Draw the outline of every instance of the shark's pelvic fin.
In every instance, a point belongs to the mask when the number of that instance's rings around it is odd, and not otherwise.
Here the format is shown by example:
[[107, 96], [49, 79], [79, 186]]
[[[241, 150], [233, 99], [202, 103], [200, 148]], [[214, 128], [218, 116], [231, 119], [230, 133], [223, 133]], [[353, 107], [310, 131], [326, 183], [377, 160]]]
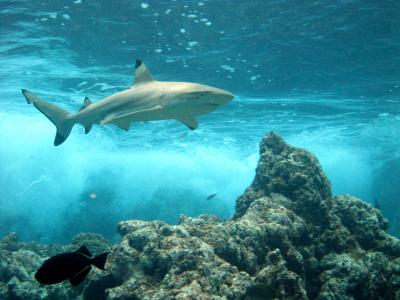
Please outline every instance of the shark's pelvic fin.
[[89, 124], [91, 125], [86, 125], [85, 128], [85, 134], [88, 134], [91, 130], [93, 126], [93, 124]]
[[[86, 97], [83, 104], [80, 109], [79, 111], [81, 111], [85, 109], [92, 104], [92, 101], [87, 97]], [[88, 134], [92, 128], [93, 124], [92, 123], [90, 124], [84, 124], [85, 132], [85, 134]]]
[[176, 119], [181, 122], [185, 125], [190, 129], [193, 130], [197, 128], [198, 126], [198, 121], [192, 116], [180, 116], [180, 117]]
[[129, 121], [121, 120], [117, 120], [112, 123], [114, 124], [120, 128], [126, 131], [128, 131], [130, 127], [130, 123]]
[[73, 121], [72, 116], [69, 112], [45, 101], [34, 95], [30, 92], [22, 88], [22, 92], [26, 99], [28, 104], [32, 104], [52, 122], [56, 126], [57, 130], [56, 136], [54, 141], [54, 145], [57, 146], [61, 144], [66, 140], [70, 133], [75, 122]]
[[84, 102], [80, 109], [80, 111], [81, 111], [86, 108], [93, 103], [91, 101], [87, 96], [84, 100]]
[[132, 86], [135, 85], [144, 83], [154, 81], [154, 80], [151, 74], [144, 63], [142, 61], [138, 60], [136, 60], [135, 69], [135, 78], [133, 83]]

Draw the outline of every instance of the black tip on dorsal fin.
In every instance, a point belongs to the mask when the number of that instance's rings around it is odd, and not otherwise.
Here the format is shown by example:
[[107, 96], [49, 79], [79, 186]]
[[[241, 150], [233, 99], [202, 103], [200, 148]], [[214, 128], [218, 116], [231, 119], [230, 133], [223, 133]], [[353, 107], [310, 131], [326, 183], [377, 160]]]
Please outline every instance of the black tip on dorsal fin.
[[135, 69], [136, 69], [140, 67], [142, 63], [142, 61], [138, 59], [136, 60]]
[[154, 80], [151, 74], [144, 63], [140, 60], [138, 59], [136, 60], [135, 69], [135, 79], [133, 83], [132, 82], [132, 86], [136, 84], [148, 83], [149, 82], [154, 81]]
[[87, 256], [91, 257], [92, 255], [90, 251], [89, 251], [85, 245], [81, 246], [78, 250], [75, 251], [78, 253], [80, 253]]

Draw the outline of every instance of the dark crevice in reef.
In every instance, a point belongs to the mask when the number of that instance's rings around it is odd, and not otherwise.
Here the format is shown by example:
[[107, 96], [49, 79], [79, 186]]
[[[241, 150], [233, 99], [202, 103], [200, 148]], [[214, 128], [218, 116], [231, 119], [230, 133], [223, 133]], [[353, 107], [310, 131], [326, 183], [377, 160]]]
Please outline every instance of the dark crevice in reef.
[[111, 288], [117, 287], [123, 283], [123, 281], [119, 280], [112, 275], [114, 274], [109, 273], [96, 280], [91, 281], [91, 284], [87, 285], [86, 286], [84, 290], [83, 297], [84, 299], [89, 300], [103, 300], [107, 299], [106, 293], [106, 289]]
[[[0, 243], [0, 299], [206, 299], [375, 299], [400, 299], [400, 241], [387, 234], [388, 223], [377, 209], [349, 195], [332, 197], [330, 184], [315, 157], [305, 150], [287, 145], [281, 137], [272, 132], [263, 138], [260, 144], [260, 158], [253, 182], [237, 200], [235, 215], [231, 220], [222, 222], [215, 217], [206, 215], [193, 218], [182, 215], [179, 224], [173, 226], [160, 221], [151, 222], [136, 220], [123, 221], [118, 224], [118, 230], [122, 237], [121, 243], [112, 245], [97, 235], [85, 234], [77, 236], [70, 245], [60, 246], [19, 243], [13, 235], [6, 236]], [[110, 253], [105, 271], [93, 270], [79, 288], [71, 288], [68, 283], [49, 287], [41, 287], [33, 279], [33, 273], [46, 257], [70, 249], [75, 249], [83, 242], [96, 254], [109, 249]]]

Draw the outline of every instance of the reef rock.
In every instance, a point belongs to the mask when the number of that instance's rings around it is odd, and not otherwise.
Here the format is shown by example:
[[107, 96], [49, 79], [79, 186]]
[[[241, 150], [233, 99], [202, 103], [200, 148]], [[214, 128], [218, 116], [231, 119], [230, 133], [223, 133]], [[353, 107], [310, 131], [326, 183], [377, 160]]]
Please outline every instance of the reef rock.
[[253, 183], [237, 201], [234, 219], [222, 222], [215, 217], [204, 215], [194, 218], [182, 215], [178, 225], [169, 225], [160, 221], [149, 222], [134, 220], [122, 222], [117, 226], [123, 240], [112, 250], [107, 263], [107, 272], [98, 272], [87, 281], [84, 292], [84, 299], [293, 299], [400, 299], [400, 241], [386, 234], [388, 224], [379, 211], [358, 199], [347, 195], [332, 198], [330, 184], [315, 157], [305, 150], [289, 146], [277, 134], [271, 133], [264, 137], [260, 145], [260, 158]]
[[[388, 224], [379, 211], [358, 199], [347, 195], [332, 197], [330, 185], [316, 158], [307, 151], [287, 145], [279, 135], [271, 133], [264, 137], [260, 145], [260, 158], [253, 183], [237, 200], [235, 216], [230, 220], [222, 221], [215, 217], [204, 215], [194, 218], [182, 215], [178, 225], [170, 225], [160, 221], [146, 221], [132, 220], [120, 222], [118, 228], [122, 241], [113, 246], [106, 265], [106, 271], [93, 270], [83, 284], [76, 288], [64, 285], [42, 288], [32, 281], [32, 273], [40, 264], [46, 252], [39, 245], [34, 248], [20, 247], [12, 236], [5, 238], [6, 242], [0, 243], [0, 296], [5, 299], [24, 299], [31, 288], [37, 293], [29, 299], [38, 299], [45, 294], [51, 299], [141, 299], [146, 300], [167, 299], [242, 299], [247, 300], [270, 299], [400, 299], [400, 241], [386, 233]], [[92, 238], [82, 237], [75, 239], [74, 246]]]

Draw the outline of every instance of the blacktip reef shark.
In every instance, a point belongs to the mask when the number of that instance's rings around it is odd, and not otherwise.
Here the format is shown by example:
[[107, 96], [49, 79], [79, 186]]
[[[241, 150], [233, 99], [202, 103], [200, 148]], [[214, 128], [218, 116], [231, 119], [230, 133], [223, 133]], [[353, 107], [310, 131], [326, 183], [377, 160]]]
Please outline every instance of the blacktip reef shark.
[[80, 111], [74, 114], [43, 100], [22, 88], [22, 92], [28, 103], [31, 103], [53, 123], [57, 129], [54, 145], [58, 146], [66, 140], [75, 124], [82, 124], [85, 129], [85, 134], [89, 133], [94, 124], [102, 125], [113, 124], [127, 131], [133, 122], [174, 119], [183, 123], [192, 130], [197, 129], [198, 123], [195, 117], [199, 115], [206, 114], [231, 101], [235, 97], [230, 92], [203, 84], [184, 82], [165, 82], [154, 80], [144, 63], [137, 59], [135, 67], [135, 80], [130, 88], [114, 94], [97, 102], [93, 103], [86, 97]]

